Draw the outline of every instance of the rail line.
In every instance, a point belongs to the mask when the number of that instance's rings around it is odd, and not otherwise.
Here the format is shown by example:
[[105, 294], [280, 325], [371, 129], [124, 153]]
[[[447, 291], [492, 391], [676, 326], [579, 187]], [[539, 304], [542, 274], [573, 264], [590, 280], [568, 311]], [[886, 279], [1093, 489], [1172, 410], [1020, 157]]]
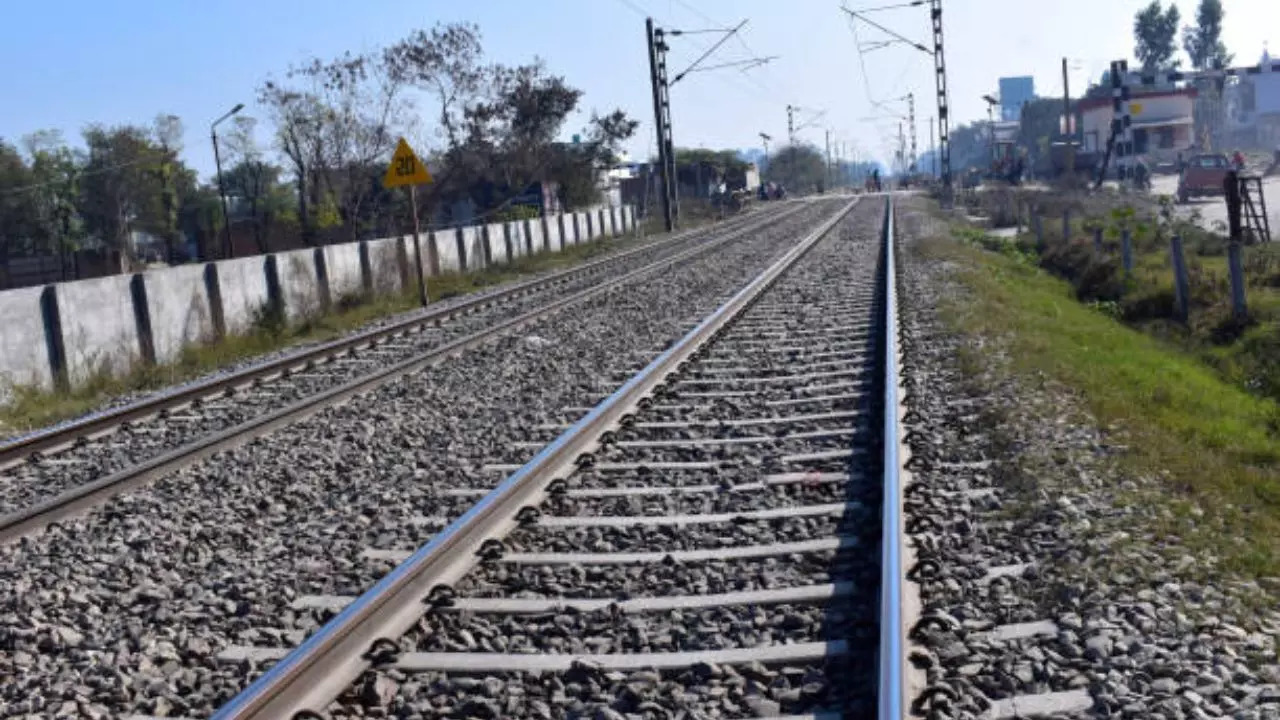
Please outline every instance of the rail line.
[[441, 302], [419, 313], [376, 327], [248, 365], [230, 372], [187, 383], [124, 405], [113, 407], [8, 440], [0, 444], [0, 471], [33, 457], [39, 458], [72, 447], [88, 438], [101, 435], [125, 424], [225, 393], [230, 389], [260, 384], [302, 368], [311, 367], [359, 350], [370, 348], [505, 303], [606, 273], [623, 262], [666, 250], [696, 238], [740, 231], [744, 228], [771, 222], [785, 215], [770, 214], [763, 217], [746, 216], [717, 227], [695, 229], [586, 263], [464, 298], [457, 302]]
[[[369, 548], [367, 560], [399, 563], [360, 597], [298, 597], [294, 608], [333, 616], [299, 647], [227, 647], [221, 660], [275, 664], [214, 716], [222, 720], [363, 716], [371, 702], [406, 712], [421, 703], [470, 715], [535, 714], [558, 716], [548, 701], [580, 713], [602, 708], [625, 714], [665, 700], [659, 689], [672, 684], [683, 703], [715, 703], [723, 715], [902, 718], [903, 706], [901, 483], [898, 476], [897, 321], [893, 277], [892, 204], [863, 199], [845, 206], [612, 394], [567, 427], [551, 426], [560, 435], [494, 487], [452, 488], [448, 494], [478, 502], [419, 549]], [[594, 691], [574, 698], [557, 679], [557, 695], [542, 699], [526, 691], [552, 675]], [[423, 673], [431, 682], [392, 682]]]
[[[110, 415], [112, 426], [104, 419], [89, 419], [59, 431], [86, 458], [94, 454], [84, 447], [86, 434], [109, 433], [148, 414], [157, 417], [157, 431], [166, 435], [181, 427], [185, 433], [153, 450], [143, 445], [143, 459], [95, 476], [100, 461], [56, 458], [37, 460], [50, 472], [23, 478], [0, 474], [0, 512], [0, 542], [11, 540], [94, 505], [115, 494], [170, 473], [179, 468], [293, 422], [350, 397], [460, 353], [619, 286], [709, 252], [733, 240], [815, 210], [811, 204], [798, 203], [787, 210], [758, 219], [738, 222], [704, 240], [702, 235], [686, 235], [664, 241], [660, 248], [674, 250], [636, 268], [613, 275], [593, 284], [533, 303], [531, 308], [499, 318], [483, 318], [431, 343], [412, 342], [448, 319], [474, 313], [503, 299], [516, 298], [552, 284], [565, 284], [583, 276], [567, 271], [512, 287], [495, 294], [417, 316], [349, 338], [320, 346], [204, 383], [152, 399]], [[245, 394], [243, 388], [261, 389], [269, 377], [297, 378], [347, 357], [356, 357], [373, 354], [374, 360], [347, 371], [337, 380], [290, 395], [284, 402], [272, 397], [269, 406], [231, 414], [221, 426], [200, 413], [218, 410], [217, 402], [203, 402], [201, 397]], [[593, 263], [592, 273], [602, 274], [623, 258], [634, 258], [644, 247]], [[379, 356], [379, 350], [391, 348], [399, 338], [409, 341], [389, 358]], [[128, 442], [137, 436], [127, 430], [121, 437]], [[187, 415], [174, 414], [174, 409], [187, 406]], [[77, 462], [85, 469], [77, 476]], [[53, 443], [51, 435], [40, 442]], [[692, 239], [692, 247], [681, 246]]]

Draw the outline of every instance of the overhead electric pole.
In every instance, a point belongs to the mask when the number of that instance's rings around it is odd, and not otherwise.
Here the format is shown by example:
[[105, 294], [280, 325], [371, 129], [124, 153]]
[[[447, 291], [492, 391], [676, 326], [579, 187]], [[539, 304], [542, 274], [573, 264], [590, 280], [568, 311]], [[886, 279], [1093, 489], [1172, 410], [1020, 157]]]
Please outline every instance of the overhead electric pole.
[[907, 97], [909, 110], [908, 119], [910, 134], [910, 152], [908, 170], [910, 174], [916, 173], [917, 155], [917, 140], [915, 116], [914, 97], [914, 93], [908, 93]]
[[942, 0], [930, 0], [930, 13], [933, 35], [933, 52], [938, 111], [938, 154], [945, 199], [949, 197], [952, 185], [949, 140], [949, 117], [947, 93], [947, 83], [944, 50], [942, 12]]
[[830, 189], [831, 185], [832, 169], [832, 162], [830, 138], [830, 131], [826, 129], [825, 134], [826, 164], [826, 168], [824, 189]]
[[669, 233], [674, 230], [678, 217], [677, 196], [675, 190], [675, 166], [670, 117], [669, 86], [667, 78], [666, 57], [667, 48], [662, 30], [655, 27], [652, 18], [645, 20], [649, 55], [660, 173], [661, 196], [664, 226]]
[[[668, 231], [674, 229], [679, 220], [678, 178], [670, 115], [670, 87], [692, 73], [742, 66], [744, 70], [767, 63], [777, 57], [754, 58], [711, 66], [702, 66], [703, 62], [746, 24], [746, 19], [733, 28], [694, 30], [666, 29], [655, 27], [653, 18], [646, 18], [646, 29], [655, 117], [655, 129], [657, 137], [663, 196], [664, 222]], [[720, 33], [722, 37], [686, 68], [668, 81], [667, 55], [668, 47], [666, 40], [668, 36], [680, 36], [694, 33]]]
[[788, 144], [794, 146], [795, 142], [794, 115], [795, 108], [791, 105], [787, 105], [787, 115], [788, 137]]
[[929, 117], [929, 122], [930, 148], [931, 168], [931, 175], [933, 178], [937, 178], [937, 160], [938, 162], [936, 147], [934, 141], [934, 133], [933, 118]]
[[769, 157], [768, 144], [771, 136], [760, 131], [759, 135], [762, 139], [764, 154], [760, 168], [761, 180], [763, 182], [764, 175], [768, 164]]
[[1062, 61], [1063, 93], [1063, 132], [1066, 142], [1065, 152], [1066, 156], [1065, 166], [1068, 175], [1074, 175], [1075, 148], [1073, 142], [1074, 135], [1073, 120], [1074, 120], [1070, 101], [1068, 67], [1068, 58], [1064, 57]]

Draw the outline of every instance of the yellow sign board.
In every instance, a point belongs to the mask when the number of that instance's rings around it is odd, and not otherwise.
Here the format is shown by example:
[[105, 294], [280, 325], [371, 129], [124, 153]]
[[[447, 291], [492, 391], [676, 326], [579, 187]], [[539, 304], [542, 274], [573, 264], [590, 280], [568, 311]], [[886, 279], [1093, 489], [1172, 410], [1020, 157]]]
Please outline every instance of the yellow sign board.
[[431, 183], [433, 180], [424, 163], [421, 162], [412, 149], [404, 139], [400, 138], [394, 154], [383, 180], [384, 187], [391, 188]]
[[1130, 101], [1129, 105], [1130, 115], [1134, 116], [1142, 114], [1143, 109], [1143, 105], [1140, 103]]

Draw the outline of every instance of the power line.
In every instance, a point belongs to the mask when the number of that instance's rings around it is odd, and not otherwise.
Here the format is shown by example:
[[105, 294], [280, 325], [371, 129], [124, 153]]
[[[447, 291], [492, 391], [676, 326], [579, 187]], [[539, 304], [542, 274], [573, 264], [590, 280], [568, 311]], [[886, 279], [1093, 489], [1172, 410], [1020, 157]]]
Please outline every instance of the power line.
[[[673, 85], [678, 82], [689, 73], [695, 70], [699, 64], [709, 56], [733, 35], [737, 33], [749, 21], [745, 19], [732, 29], [728, 31], [714, 44], [709, 48], [685, 70], [677, 74], [671, 82]], [[675, 35], [684, 34], [678, 31], [673, 32], [667, 31]]]
[[[112, 166], [101, 168], [92, 171], [82, 170], [75, 171], [74, 176], [76, 180], [87, 177], [91, 177], [139, 165], [160, 162], [155, 158], [141, 158]], [[65, 180], [54, 180], [40, 183], [36, 183], [15, 188], [8, 188], [0, 192], [0, 196], [9, 196], [40, 189], [63, 183]]]

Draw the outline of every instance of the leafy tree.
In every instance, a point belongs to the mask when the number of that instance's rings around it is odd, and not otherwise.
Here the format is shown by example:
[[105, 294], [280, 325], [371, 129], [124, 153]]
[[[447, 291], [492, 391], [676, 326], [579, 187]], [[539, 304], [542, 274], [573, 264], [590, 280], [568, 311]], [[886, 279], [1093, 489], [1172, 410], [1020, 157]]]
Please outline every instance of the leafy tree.
[[1193, 67], [1202, 70], [1217, 67], [1227, 67], [1234, 57], [1229, 53], [1221, 39], [1222, 26], [1225, 13], [1221, 0], [1201, 0], [1197, 10], [1195, 26], [1185, 26], [1182, 31], [1182, 43]]
[[322, 122], [324, 110], [320, 100], [311, 94], [284, 87], [269, 80], [259, 89], [259, 102], [268, 107], [277, 128], [276, 138], [277, 146], [285, 158], [296, 185], [297, 214], [304, 243], [315, 244], [315, 224], [312, 218], [311, 208], [319, 203], [321, 191], [317, 176], [323, 167], [324, 140]]
[[515, 68], [494, 67], [492, 75], [493, 86], [489, 97], [469, 104], [465, 111], [465, 139], [446, 152], [446, 164], [457, 174], [452, 180], [455, 185], [471, 188], [471, 198], [483, 207], [491, 205], [490, 194], [495, 187], [504, 195], [518, 194], [534, 182], [545, 178], [555, 151], [552, 144], [568, 116], [577, 106], [581, 91], [568, 86], [563, 77], [548, 74], [543, 63], [538, 62]]
[[949, 137], [950, 160], [953, 172], [960, 172], [970, 168], [987, 168], [990, 164], [990, 125], [984, 121], [970, 124], [962, 124], [952, 128]]
[[60, 133], [51, 129], [30, 134], [24, 137], [24, 144], [29, 156], [33, 186], [27, 196], [36, 219], [36, 242], [45, 251], [58, 254], [78, 249], [85, 235], [79, 209], [79, 180], [82, 158], [65, 144]]
[[240, 199], [247, 208], [247, 214], [252, 224], [255, 242], [260, 253], [269, 252], [268, 239], [272, 225], [287, 214], [292, 198], [280, 182], [283, 171], [279, 166], [266, 162], [254, 136], [257, 120], [247, 116], [238, 116], [234, 120], [226, 141], [229, 157], [233, 164], [223, 176], [224, 186], [228, 194]]
[[1175, 58], [1177, 50], [1176, 42], [1180, 16], [1177, 6], [1171, 2], [1167, 10], [1161, 7], [1160, 0], [1154, 0], [1135, 15], [1134, 34], [1136, 43], [1135, 54], [1141, 64], [1144, 72], [1156, 72], [1176, 69], [1181, 62]]
[[158, 186], [158, 205], [155, 209], [155, 230], [165, 240], [168, 250], [168, 261], [173, 262], [176, 257], [176, 251], [180, 238], [178, 223], [179, 200], [177, 184], [194, 185], [194, 176], [188, 180], [176, 176], [181, 173], [180, 162], [177, 157], [181, 151], [182, 123], [178, 116], [161, 114], [154, 121], [153, 130], [157, 145], [153, 173]]
[[38, 231], [36, 218], [31, 211], [28, 195], [33, 181], [31, 171], [21, 153], [13, 146], [0, 139], [0, 260], [25, 251], [29, 248], [33, 237]]
[[792, 192], [809, 192], [825, 188], [826, 172], [825, 156], [814, 147], [806, 145], [795, 145], [781, 147], [771, 156], [767, 174], [767, 181], [779, 183]]
[[566, 207], [572, 208], [589, 206], [599, 201], [598, 174], [600, 170], [616, 166], [620, 145], [634, 135], [639, 123], [631, 119], [620, 109], [603, 116], [593, 114], [585, 134], [585, 141], [576, 145], [555, 145], [559, 150], [548, 169], [548, 174], [560, 184], [560, 199]]
[[82, 132], [88, 153], [81, 184], [80, 206], [88, 234], [127, 257], [131, 257], [130, 233], [136, 229], [156, 230], [165, 226], [161, 216], [160, 178], [155, 169], [164, 152], [152, 140], [150, 131], [145, 127], [127, 125], [113, 128], [91, 126]]
[[419, 89], [434, 94], [438, 107], [437, 122], [450, 148], [461, 143], [464, 109], [484, 90], [494, 70], [482, 64], [483, 54], [478, 26], [471, 24], [438, 24], [430, 30], [419, 30], [388, 48], [383, 53], [385, 63], [394, 70], [398, 78]]

